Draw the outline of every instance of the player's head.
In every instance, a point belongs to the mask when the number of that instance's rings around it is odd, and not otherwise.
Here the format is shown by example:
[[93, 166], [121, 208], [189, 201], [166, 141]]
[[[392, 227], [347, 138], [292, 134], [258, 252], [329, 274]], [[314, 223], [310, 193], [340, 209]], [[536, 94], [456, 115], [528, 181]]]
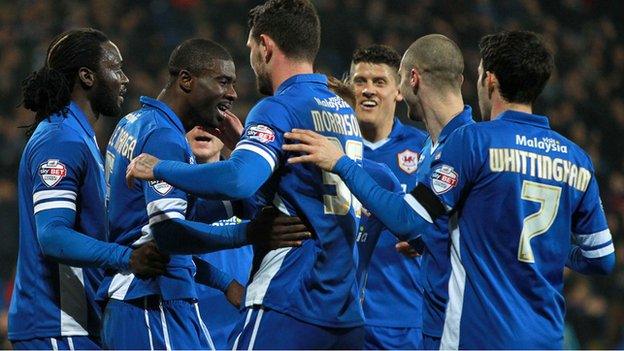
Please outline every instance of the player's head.
[[478, 70], [479, 77], [477, 85], [479, 100], [479, 106], [484, 120], [490, 120], [493, 99], [500, 99], [505, 102], [532, 105], [544, 88], [554, 67], [554, 61], [552, 55], [538, 35], [528, 31], [504, 31], [498, 33], [485, 36], [481, 40], [479, 45], [481, 57], [481, 61]]
[[117, 116], [121, 114], [121, 106], [126, 89], [126, 85], [129, 81], [121, 68], [122, 58], [118, 48], [100, 31], [89, 28], [83, 28], [67, 31], [54, 38], [48, 48], [45, 63], [38, 71], [34, 72], [22, 82], [23, 103], [24, 107], [36, 113], [35, 122], [29, 131], [30, 133], [41, 120], [55, 113], [61, 112], [67, 107], [71, 100], [84, 96], [89, 102], [94, 113], [98, 115]]
[[385, 121], [393, 119], [397, 102], [404, 99], [399, 90], [400, 78], [398, 72], [401, 59], [398, 53], [390, 47], [382, 45], [374, 45], [364, 48], [357, 49], [353, 55], [350, 70], [350, 78], [356, 98], [355, 107], [357, 117], [360, 122], [377, 126]]
[[258, 89], [261, 94], [272, 95], [274, 90], [270, 76], [281, 57], [289, 61], [298, 62], [313, 63], [320, 46], [320, 21], [315, 8], [308, 0], [270, 0], [256, 7], [249, 12], [249, 34], [247, 45], [250, 49], [250, 63], [256, 75]]
[[228, 51], [220, 45], [210, 40], [197, 38], [186, 40], [174, 49], [169, 59], [168, 68], [170, 77], [167, 89], [172, 89], [184, 100], [183, 113], [180, 117], [188, 131], [196, 125], [208, 127], [217, 127], [221, 119], [221, 112], [230, 109], [237, 96], [234, 86], [236, 78], [234, 61]]
[[463, 71], [464, 65], [463, 56], [457, 44], [450, 39], [440, 34], [433, 34], [424, 36], [413, 42], [403, 56], [399, 72], [401, 77], [400, 90], [408, 106], [409, 115], [411, 119], [421, 119], [424, 115], [424, 109], [423, 102], [425, 97], [436, 97], [440, 98], [449, 95], [461, 97], [461, 86], [463, 82]]

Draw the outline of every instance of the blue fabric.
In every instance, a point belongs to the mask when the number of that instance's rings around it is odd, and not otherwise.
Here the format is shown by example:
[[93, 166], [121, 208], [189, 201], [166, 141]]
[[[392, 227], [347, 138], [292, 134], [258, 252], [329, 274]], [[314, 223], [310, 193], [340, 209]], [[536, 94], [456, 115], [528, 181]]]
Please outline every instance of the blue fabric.
[[[410, 258], [398, 253], [395, 248], [398, 239], [384, 226], [374, 249], [365, 247], [371, 244], [370, 240], [358, 240], [358, 247], [359, 251], [372, 250], [372, 257], [365, 273], [366, 282], [363, 305], [366, 326], [406, 327], [413, 328], [422, 327], [422, 288], [420, 283], [421, 257]], [[420, 151], [427, 137], [425, 133], [418, 129], [401, 123], [399, 119], [395, 118], [392, 129], [387, 139], [374, 143], [364, 142], [364, 159], [381, 163], [387, 166], [400, 183], [400, 187], [392, 189], [384, 186], [376, 178], [376, 182], [386, 189], [401, 193], [413, 189], [417, 182], [418, 161], [420, 157]], [[363, 217], [361, 223], [362, 232], [369, 234], [376, 230], [376, 226]]]
[[[61, 235], [54, 230], [68, 228], [93, 240], [106, 241], [105, 198], [105, 185], [103, 161], [94, 138], [95, 134], [86, 116], [75, 103], [71, 101], [65, 114], [59, 113], [41, 121], [25, 147], [19, 166], [18, 185], [19, 220], [19, 251], [13, 296], [9, 309], [9, 339], [13, 341], [64, 335], [97, 335], [100, 318], [100, 308], [94, 300], [95, 292], [102, 279], [102, 270], [94, 268], [72, 268], [46, 256], [44, 250], [50, 254], [63, 258], [82, 256], [86, 265], [92, 266], [105, 260], [100, 256], [94, 257], [97, 262], [87, 262], [81, 247], [76, 251], [75, 241], [71, 243], [72, 249], [59, 247], [57, 240]], [[110, 246], [114, 254], [110, 263], [119, 264], [121, 251]], [[61, 324], [61, 309], [71, 315], [74, 319]], [[46, 228], [45, 217], [52, 217], [60, 214], [60, 218]]]
[[[581, 247], [573, 245], [569, 253], [568, 259], [566, 263], [567, 267], [580, 273], [591, 275], [601, 275], [610, 274], [614, 269], [616, 262], [615, 254], [611, 254], [596, 258], [588, 258], [583, 255], [583, 251]], [[612, 244], [612, 240], [610, 242], [606, 244]]]
[[[228, 338], [236, 325], [243, 316], [241, 311], [229, 303], [222, 292], [212, 288], [200, 285], [198, 287], [199, 306], [202, 318], [209, 330], [214, 343], [217, 349], [224, 349], [228, 348]], [[210, 263], [238, 281], [241, 285], [246, 286], [248, 281], [252, 263], [253, 253], [251, 246], [245, 246], [240, 248], [227, 250], [223, 250], [207, 254], [201, 255], [202, 259]], [[238, 222], [238, 218], [219, 222], [224, 225], [232, 225]]]
[[37, 338], [12, 342], [13, 350], [51, 350], [53, 349], [58, 350], [99, 350], [100, 346], [97, 341], [87, 336], [74, 336], [72, 337], [55, 337]]
[[366, 325], [365, 328], [365, 339], [364, 350], [414, 350], [421, 349], [422, 341], [422, 332], [421, 328], [393, 327], [385, 327]]
[[[154, 174], [157, 179], [161, 179], [177, 187], [197, 196], [213, 199], [241, 199], [251, 197], [271, 175], [271, 170], [263, 158], [252, 152], [244, 150], [235, 150], [228, 160], [200, 165], [190, 165], [182, 162], [168, 161], [160, 161], [154, 169]], [[210, 182], [199, 182], [195, 179], [210, 179]]]
[[156, 297], [147, 297], [141, 299], [125, 301], [111, 300], [107, 303], [104, 313], [102, 329], [102, 344], [105, 349], [126, 349], [145, 350], [154, 349], [158, 350], [169, 349], [189, 349], [194, 350], [211, 348], [212, 342], [208, 333], [199, 316], [197, 305], [186, 300], [173, 300], [163, 301]]
[[120, 270], [128, 270], [130, 257], [132, 252], [131, 248], [101, 241], [80, 233], [72, 229], [75, 222], [76, 212], [72, 210], [63, 208], [58, 208], [39, 212], [34, 216], [38, 230], [37, 235], [43, 254], [61, 263], [81, 267], [89, 267], [110, 268]]
[[[245, 245], [247, 242], [246, 232], [247, 228], [247, 223], [243, 223], [233, 226], [227, 226], [213, 225], [185, 220], [175, 219], [163, 221], [154, 224], [151, 229], [155, 240], [160, 248], [165, 252], [175, 254], [200, 254], [225, 249], [235, 248]], [[170, 234], [175, 232], [175, 236]]]
[[203, 259], [199, 256], [194, 256], [193, 261], [197, 267], [197, 272], [195, 276], [195, 281], [218, 290], [222, 292], [225, 292], [227, 288], [232, 282], [234, 278], [229, 274], [216, 267], [209, 262]]
[[440, 337], [423, 334], [422, 339], [422, 347], [419, 347], [419, 349], [426, 350], [439, 350], [440, 348], [441, 339]]
[[230, 344], [236, 350], [256, 349], [261, 350], [267, 349], [284, 350], [308, 350], [339, 349], [358, 350], [362, 349], [364, 340], [364, 327], [337, 328], [325, 327], [307, 323], [276, 311], [268, 309], [247, 309], [245, 316], [239, 323], [231, 337]]

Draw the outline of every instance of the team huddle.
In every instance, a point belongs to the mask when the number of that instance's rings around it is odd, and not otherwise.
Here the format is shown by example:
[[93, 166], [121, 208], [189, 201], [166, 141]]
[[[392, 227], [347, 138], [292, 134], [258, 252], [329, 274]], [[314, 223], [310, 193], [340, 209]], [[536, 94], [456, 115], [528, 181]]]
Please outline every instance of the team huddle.
[[[23, 82], [23, 106], [36, 114], [19, 168], [20, 245], [14, 291], [9, 312], [9, 337], [15, 349], [562, 349], [564, 321], [563, 275], [565, 266], [583, 274], [610, 274], [615, 264], [614, 248], [601, 201], [592, 162], [582, 149], [550, 128], [548, 117], [534, 114], [532, 108], [554, 69], [553, 57], [537, 34], [524, 31], [499, 32], [481, 38], [477, 89], [483, 122], [476, 123], [462, 96], [464, 60], [458, 45], [441, 34], [418, 37], [401, 57], [391, 47], [376, 45], [358, 49], [353, 55], [348, 77], [343, 81], [314, 72], [314, 62], [320, 47], [320, 20], [309, 0], [271, 0], [250, 10], [248, 46], [259, 93], [266, 95], [247, 114], [244, 126], [230, 110], [237, 97], [235, 64], [227, 49], [208, 39], [188, 39], [176, 47], [168, 60], [169, 82], [156, 98], [140, 97], [141, 108], [121, 118], [104, 151], [99, 149], [93, 125], [101, 115], [119, 118], [128, 80], [122, 69], [123, 58], [116, 45], [98, 30], [86, 28], [61, 33], [48, 47], [45, 64]], [[410, 119], [423, 121], [427, 133], [401, 123], [395, 115], [396, 103], [406, 102]], [[219, 155], [224, 148], [232, 151], [227, 158]], [[209, 287], [220, 294], [206, 298]]]

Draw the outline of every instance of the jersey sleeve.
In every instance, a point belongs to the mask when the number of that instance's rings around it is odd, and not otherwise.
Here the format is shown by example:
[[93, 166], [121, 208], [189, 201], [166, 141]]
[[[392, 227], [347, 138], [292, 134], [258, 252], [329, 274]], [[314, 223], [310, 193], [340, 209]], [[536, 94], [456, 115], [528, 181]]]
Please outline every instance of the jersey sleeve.
[[597, 258], [606, 256], [614, 252], [614, 248], [611, 234], [607, 224], [607, 220], [605, 214], [599, 194], [598, 184], [594, 173], [592, 171], [592, 178], [586, 191], [573, 215], [572, 224], [573, 237], [576, 243], [580, 248], [581, 254], [587, 258]]
[[[183, 191], [174, 187], [165, 181], [159, 180], [152, 181], [141, 181], [141, 185], [143, 190], [150, 225], [169, 219], [185, 219], [187, 208], [187, 194]], [[183, 139], [172, 130], [167, 128], [162, 128], [154, 131], [147, 138], [143, 146], [142, 152], [148, 153], [160, 159], [185, 162], [189, 161], [186, 149], [182, 143]]]
[[47, 137], [47, 140], [37, 146], [29, 159], [30, 173], [32, 178], [33, 214], [52, 209], [68, 209], [76, 212], [76, 200], [80, 185], [84, 176], [86, 160], [86, 148], [82, 141], [60, 133], [53, 133]]
[[289, 132], [292, 128], [290, 121], [289, 114], [285, 107], [271, 98], [267, 98], [253, 108], [247, 118], [245, 127], [240, 141], [237, 145], [234, 151], [245, 150], [253, 152], [262, 157], [268, 163], [272, 172], [283, 158], [284, 151], [281, 149], [284, 142], [284, 133]]

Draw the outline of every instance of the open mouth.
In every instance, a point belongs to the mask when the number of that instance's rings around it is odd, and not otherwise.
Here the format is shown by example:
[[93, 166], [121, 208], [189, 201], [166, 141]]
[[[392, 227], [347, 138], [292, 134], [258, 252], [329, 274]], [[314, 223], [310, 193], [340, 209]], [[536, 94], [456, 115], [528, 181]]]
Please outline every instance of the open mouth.
[[363, 109], [371, 109], [375, 108], [378, 104], [376, 101], [372, 100], [365, 100], [361, 102], [360, 105]]
[[221, 102], [217, 104], [217, 109], [223, 112], [227, 111], [227, 110], [231, 109], [232, 105], [231, 102]]

